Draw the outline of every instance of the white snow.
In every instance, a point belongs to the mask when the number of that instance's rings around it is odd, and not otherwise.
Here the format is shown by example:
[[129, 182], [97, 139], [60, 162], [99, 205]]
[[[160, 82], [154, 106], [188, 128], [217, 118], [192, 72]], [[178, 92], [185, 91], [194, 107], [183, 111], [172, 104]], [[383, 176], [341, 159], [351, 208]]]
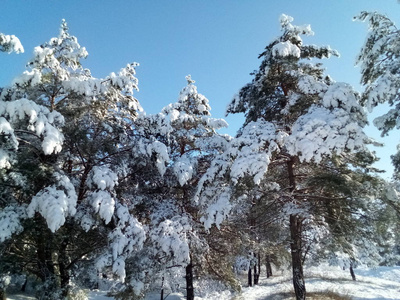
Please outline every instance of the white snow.
[[218, 197], [215, 202], [208, 205], [204, 216], [200, 218], [200, 222], [203, 222], [206, 230], [209, 230], [214, 223], [219, 230], [221, 222], [228, 216], [232, 206], [230, 203], [230, 195], [229, 191], [220, 193]]
[[280, 42], [277, 44], [273, 46], [272, 51], [273, 56], [277, 56], [282, 57], [291, 56], [295, 57], [300, 58], [300, 54], [301, 54], [300, 50], [297, 46], [293, 44], [289, 41], [284, 41], [286, 42]]
[[0, 211], [0, 242], [4, 242], [5, 240], [9, 238], [15, 233], [17, 233], [23, 230], [23, 228], [20, 221], [26, 218], [26, 212], [25, 207], [19, 207], [9, 205], [11, 206], [7, 206]]
[[16, 124], [18, 124], [25, 119], [29, 121], [25, 128], [19, 128], [17, 129], [28, 130], [35, 134], [42, 139], [42, 150], [47, 155], [60, 152], [61, 150], [64, 139], [63, 135], [59, 129], [64, 123], [64, 119], [62, 115], [55, 111], [50, 112], [47, 108], [27, 99], [21, 99], [13, 101], [0, 101], [0, 131], [9, 134], [14, 142], [14, 144], [17, 148], [16, 138], [13, 131], [9, 128]]
[[[307, 293], [324, 292], [333, 292], [341, 295], [350, 297], [354, 300], [360, 300], [364, 299], [375, 300], [400, 299], [400, 267], [379, 267], [375, 269], [354, 269], [358, 281], [352, 281], [349, 272], [338, 267], [323, 265], [319, 267], [305, 268], [306, 286]], [[259, 285], [252, 287], [246, 287], [244, 275], [242, 279], [243, 288], [241, 293], [234, 293], [228, 290], [223, 290], [217, 289], [216, 285], [210, 285], [208, 290], [202, 288], [201, 294], [195, 297], [195, 300], [229, 300], [233, 299], [242, 300], [264, 300], [271, 299], [290, 300], [294, 299], [292, 282], [289, 269], [284, 271], [275, 271], [273, 276], [269, 278], [261, 276]], [[88, 292], [88, 300], [98, 300], [115, 299], [106, 295], [106, 291], [93, 290]], [[8, 300], [32, 300], [36, 298], [27, 295], [20, 294], [16, 295], [8, 295]], [[181, 293], [172, 293], [168, 296], [167, 300], [181, 300], [185, 299], [183, 287]], [[152, 300], [159, 299], [160, 293], [153, 293], [146, 296], [144, 300]], [[199, 292], [195, 288], [195, 294]]]
[[46, 220], [48, 226], [51, 231], [54, 232], [60, 228], [65, 222], [67, 216], [72, 216], [76, 214], [77, 195], [74, 187], [67, 176], [57, 173], [54, 175], [56, 184], [46, 187], [37, 193], [33, 198], [27, 209], [28, 217], [32, 218], [35, 212], [39, 212]]
[[292, 129], [292, 133], [287, 139], [285, 144], [290, 154], [295, 155], [299, 155], [300, 160], [309, 162], [312, 161], [319, 163], [325, 155], [328, 157], [335, 153], [339, 154], [346, 151], [357, 151], [364, 148], [367, 137], [363, 132], [361, 127], [351, 117], [344, 109], [334, 109], [331, 111], [323, 107], [314, 106], [310, 108], [309, 112], [298, 119]]
[[108, 191], [99, 190], [92, 193], [91, 198], [92, 205], [96, 213], [99, 213], [100, 217], [105, 221], [105, 224], [108, 224], [111, 220], [112, 217], [114, 213], [115, 205], [115, 201], [114, 199]]
[[107, 167], [103, 166], [102, 167], [96, 166], [92, 169], [91, 176], [88, 181], [88, 186], [92, 188], [93, 187], [103, 190], [107, 189], [111, 190], [115, 187], [114, 186], [118, 184], [118, 178], [117, 174], [116, 174]]
[[194, 166], [193, 164], [195, 163], [194, 159], [190, 159], [190, 157], [186, 155], [182, 155], [184, 156], [179, 157], [175, 163], [173, 168], [174, 172], [178, 179], [180, 185], [183, 186], [192, 178], [194, 170]]
[[19, 53], [23, 53], [24, 51], [24, 49], [19, 39], [14, 35], [6, 35], [2, 33], [0, 33], [0, 51], [11, 53], [14, 52]]

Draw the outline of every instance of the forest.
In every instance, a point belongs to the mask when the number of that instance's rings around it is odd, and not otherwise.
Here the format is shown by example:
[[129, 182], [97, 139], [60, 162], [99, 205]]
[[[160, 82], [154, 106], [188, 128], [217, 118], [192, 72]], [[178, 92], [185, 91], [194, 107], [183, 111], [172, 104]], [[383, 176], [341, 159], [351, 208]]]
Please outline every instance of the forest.
[[[326, 73], [322, 60], [340, 54], [328, 46], [318, 46], [304, 43], [303, 38], [314, 34], [310, 25], [295, 25], [293, 17], [283, 14], [279, 17], [280, 31], [261, 52], [259, 69], [252, 73], [252, 81], [242, 87], [227, 106], [226, 114], [244, 114], [244, 120], [235, 136], [219, 133], [219, 129], [229, 126], [225, 120], [211, 117], [209, 100], [199, 92], [190, 74], [176, 101], [166, 106], [157, 114], [146, 114], [135, 95], [138, 88], [137, 63], [131, 63], [103, 78], [95, 78], [84, 65], [88, 52], [70, 32], [66, 21], [62, 20], [59, 35], [36, 47], [25, 71], [8, 86], [0, 87], [0, 299], [5, 299], [9, 288], [34, 293], [37, 299], [85, 299], [79, 291], [106, 287], [108, 294], [116, 299], [141, 299], [151, 292], [156, 292], [161, 300], [167, 299], [169, 293], [182, 289], [187, 300], [195, 299], [197, 286], [210, 283], [237, 292], [244, 286], [257, 286], [262, 271], [272, 277], [274, 268], [291, 267], [294, 296], [298, 300], [306, 299], [305, 268], [327, 263], [348, 270], [348, 276], [356, 280], [354, 269], [360, 266], [400, 266], [400, 184], [399, 180], [400, 152], [391, 155], [395, 171], [392, 180], [383, 179], [380, 171], [372, 165], [379, 159], [370, 146], [380, 146], [365, 131], [369, 115], [377, 105], [386, 103], [390, 109], [373, 121], [383, 135], [400, 127], [400, 32], [389, 18], [377, 12], [362, 12], [354, 18], [367, 24], [366, 38], [357, 58], [364, 90], [360, 94], [347, 82], [338, 82]], [[0, 33], [0, 53], [15, 55], [25, 50], [17, 36]], [[239, 274], [247, 274], [247, 282], [240, 281]]]

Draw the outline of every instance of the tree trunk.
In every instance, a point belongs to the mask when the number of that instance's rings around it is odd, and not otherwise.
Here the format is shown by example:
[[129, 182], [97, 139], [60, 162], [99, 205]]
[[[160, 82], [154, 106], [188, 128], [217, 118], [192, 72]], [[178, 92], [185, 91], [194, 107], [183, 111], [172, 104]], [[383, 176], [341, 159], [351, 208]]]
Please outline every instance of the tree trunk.
[[272, 276], [272, 272], [271, 259], [269, 254], [267, 254], [266, 257], [266, 272], [267, 278], [271, 277]]
[[50, 247], [52, 243], [51, 239], [50, 234], [46, 234], [48, 230], [44, 230], [44, 232], [40, 233], [37, 237], [37, 265], [39, 272], [39, 276], [43, 283], [44, 282], [51, 277], [54, 277], [54, 265], [52, 259], [52, 255]]
[[7, 298], [6, 297], [5, 290], [2, 288], [0, 288], [0, 300], [6, 300]]
[[252, 269], [253, 268], [249, 267], [248, 272], [248, 285], [249, 287], [253, 286], [252, 279]]
[[25, 292], [26, 290], [26, 288], [28, 280], [28, 276], [26, 275], [23, 285], [21, 287], [21, 292]]
[[194, 300], [194, 296], [193, 277], [193, 267], [191, 259], [190, 262], [186, 267], [186, 284], [187, 300]]
[[60, 285], [64, 297], [67, 297], [68, 293], [68, 287], [70, 279], [70, 276], [68, 268], [68, 261], [67, 252], [68, 238], [65, 238], [61, 243], [58, 257], [58, 261], [60, 276]]
[[[292, 265], [293, 279], [293, 284], [296, 297], [296, 300], [305, 300], [306, 294], [305, 284], [303, 272], [301, 249], [302, 251], [302, 221], [298, 215], [291, 214], [289, 223], [291, 238], [290, 246], [291, 250]], [[290, 192], [294, 192], [296, 188], [296, 184], [294, 170], [295, 158], [290, 156], [290, 160], [287, 163], [288, 176], [290, 187], [289, 186]]]
[[[259, 279], [258, 281], [259, 277], [259, 273], [257, 271], [257, 267], [258, 263], [259, 262], [255, 263], [254, 268], [254, 285], [258, 285]], [[254, 253], [254, 257], [257, 257], [256, 254], [257, 253]]]
[[164, 300], [164, 277], [163, 275], [162, 280], [161, 289], [160, 300]]
[[293, 281], [294, 289], [296, 297], [296, 300], [305, 300], [306, 292], [303, 272], [301, 250], [301, 238], [302, 222], [297, 215], [290, 215], [290, 220], [291, 242], [290, 244], [291, 248], [292, 266], [293, 276]]
[[353, 269], [353, 263], [350, 263], [350, 273], [353, 281], [356, 281], [356, 277]]

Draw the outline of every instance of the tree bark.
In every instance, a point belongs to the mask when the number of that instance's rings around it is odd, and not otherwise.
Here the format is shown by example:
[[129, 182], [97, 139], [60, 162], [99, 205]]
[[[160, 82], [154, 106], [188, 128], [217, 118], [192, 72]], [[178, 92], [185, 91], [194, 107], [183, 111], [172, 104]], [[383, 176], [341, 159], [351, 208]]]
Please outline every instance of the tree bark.
[[186, 284], [187, 300], [194, 300], [194, 296], [193, 277], [193, 267], [191, 259], [190, 262], [186, 267]]
[[272, 272], [271, 259], [269, 254], [267, 254], [266, 257], [266, 272], [267, 278], [271, 277], [272, 276]]
[[[259, 272], [257, 270], [258, 263], [259, 262], [255, 263], [254, 268], [254, 285], [258, 285], [259, 281]], [[255, 259], [257, 257], [255, 252], [254, 255]]]
[[253, 286], [253, 277], [251, 273], [251, 267], [249, 267], [249, 271], [247, 273], [247, 282], [248, 286]]
[[[290, 218], [289, 223], [291, 238], [290, 246], [291, 250], [292, 265], [293, 279], [293, 284], [296, 297], [296, 300], [305, 300], [306, 294], [305, 284], [303, 271], [302, 258], [301, 251], [302, 253], [302, 219], [296, 214], [291, 214], [289, 218]], [[290, 192], [294, 192], [296, 188], [296, 184], [294, 170], [295, 158], [290, 156], [290, 159], [287, 163], [287, 167], [289, 183], [290, 187], [289, 188]]]
[[44, 282], [54, 276], [54, 265], [52, 259], [52, 255], [50, 247], [52, 243], [50, 236], [50, 234], [46, 234], [46, 230], [37, 236], [37, 264], [39, 272], [39, 276], [43, 283]]
[[305, 300], [306, 292], [303, 271], [301, 251], [301, 236], [302, 222], [297, 215], [290, 215], [291, 246], [292, 267], [293, 277], [293, 284], [296, 297], [296, 300]]
[[356, 277], [353, 269], [353, 263], [350, 263], [350, 273], [353, 281], [356, 281]]
[[62, 242], [60, 246], [59, 254], [58, 259], [59, 268], [60, 276], [60, 285], [64, 297], [67, 297], [68, 293], [68, 287], [70, 279], [70, 276], [68, 268], [68, 259], [67, 254], [68, 238], [65, 238]]
[[2, 288], [0, 288], [0, 300], [6, 300], [7, 299], [6, 296], [5, 290]]
[[160, 300], [164, 300], [164, 277], [163, 275], [162, 280], [161, 289]]

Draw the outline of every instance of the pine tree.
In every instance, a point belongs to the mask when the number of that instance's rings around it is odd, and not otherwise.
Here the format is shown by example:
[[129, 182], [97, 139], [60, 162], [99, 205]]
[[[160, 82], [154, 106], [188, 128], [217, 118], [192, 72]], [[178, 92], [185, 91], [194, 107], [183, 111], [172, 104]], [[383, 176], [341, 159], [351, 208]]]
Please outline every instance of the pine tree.
[[[203, 177], [198, 193], [199, 197], [211, 205], [207, 221], [218, 224], [232, 206], [229, 200], [238, 183], [251, 179], [256, 186], [265, 181], [267, 191], [273, 191], [280, 204], [280, 214], [288, 219], [293, 276], [293, 284], [297, 299], [305, 299], [305, 288], [303, 270], [304, 237], [308, 224], [312, 224], [314, 205], [321, 205], [325, 195], [318, 193], [308, 180], [317, 169], [326, 165], [325, 161], [333, 159], [334, 155], [342, 157], [357, 151], [367, 151], [364, 144], [369, 141], [361, 129], [367, 123], [365, 114], [359, 103], [359, 95], [347, 84], [334, 82], [329, 76], [325, 76], [321, 63], [314, 64], [309, 61], [339, 54], [330, 48], [303, 44], [301, 36], [313, 34], [309, 25], [301, 26], [292, 25], [293, 18], [282, 14], [280, 21], [283, 32], [281, 36], [268, 45], [260, 56], [263, 60], [258, 71], [255, 71], [253, 81], [241, 89], [228, 107], [227, 113], [245, 113], [246, 120], [236, 139], [232, 141], [231, 147], [225, 154], [214, 161], [208, 173]], [[211, 197], [209, 190], [213, 190], [216, 182], [224, 180], [228, 175], [231, 182], [224, 185], [223, 192]]]
[[[125, 259], [142, 246], [145, 238], [145, 230], [135, 217], [129, 213], [134, 207], [126, 191], [127, 178], [138, 167], [137, 150], [139, 137], [135, 135], [134, 120], [141, 109], [132, 92], [138, 88], [135, 73], [136, 64], [129, 64], [118, 73], [112, 73], [102, 80], [92, 77], [89, 70], [81, 68], [81, 60], [87, 56], [87, 52], [69, 32], [67, 24], [63, 20], [59, 36], [34, 49], [34, 57], [28, 64], [30, 69], [15, 80], [13, 86], [2, 91], [0, 106], [0, 119], [5, 130], [1, 137], [6, 142], [1, 150], [2, 166], [0, 183], [3, 187], [2, 192], [6, 205], [1, 212], [1, 219], [9, 219], [12, 210], [14, 219], [7, 228], [2, 228], [2, 241], [14, 234], [20, 234], [12, 240], [30, 244], [33, 250], [23, 253], [17, 249], [12, 255], [34, 255], [40, 264], [24, 270], [32, 273], [39, 272], [44, 285], [48, 283], [55, 288], [54, 294], [45, 296], [57, 298], [58, 288], [67, 295], [72, 269], [83, 260], [97, 261], [99, 269], [107, 265], [123, 281], [125, 277]], [[7, 247], [17, 247], [11, 243]]]
[[[388, 103], [390, 107], [389, 111], [381, 116], [377, 117], [374, 121], [374, 125], [380, 130], [383, 136], [395, 128], [398, 128], [400, 103], [399, 93], [400, 83], [398, 72], [400, 62], [398, 53], [400, 52], [400, 38], [398, 37], [399, 31], [393, 22], [386, 16], [376, 12], [367, 12], [363, 11], [353, 19], [363, 21], [367, 21], [369, 25], [368, 35], [357, 59], [357, 63], [361, 69], [361, 82], [365, 87], [362, 97], [362, 103], [370, 112], [378, 105], [382, 103]], [[400, 156], [398, 153], [392, 156], [392, 161], [395, 168], [395, 176], [397, 179], [400, 166], [398, 157]]]
[[[162, 156], [159, 166], [162, 170], [162, 176], [151, 170], [144, 170], [138, 179], [138, 188], [136, 192], [143, 198], [142, 209], [148, 213], [140, 220], [149, 227], [149, 239], [136, 259], [142, 263], [132, 263], [134, 272], [128, 274], [130, 282], [142, 282], [148, 284], [150, 289], [156, 288], [155, 284], [163, 287], [162, 291], [173, 287], [174, 277], [181, 273], [185, 273], [187, 297], [192, 300], [194, 296], [193, 280], [195, 272], [203, 270], [204, 258], [208, 250], [207, 242], [204, 236], [204, 230], [200, 224], [197, 204], [193, 199], [194, 190], [200, 177], [205, 171], [211, 159], [217, 154], [223, 150], [227, 143], [228, 137], [217, 134], [216, 130], [227, 125], [224, 120], [211, 118], [209, 100], [198, 92], [190, 75], [186, 77], [188, 84], [181, 91], [177, 101], [163, 108], [160, 113], [153, 115], [141, 114], [135, 122], [138, 128], [138, 133], [143, 139], [147, 139], [155, 145], [159, 145]], [[123, 293], [118, 297], [127, 297], [132, 292], [137, 295], [140, 290], [128, 284]], [[147, 274], [144, 278], [141, 274], [145, 269]]]
[[[361, 83], [364, 85], [365, 89], [362, 95], [362, 103], [370, 112], [378, 105], [384, 103], [388, 104], [389, 108], [387, 112], [380, 116], [374, 119], [373, 123], [381, 132], [382, 137], [386, 135], [391, 131], [398, 128], [399, 120], [400, 103], [399, 99], [400, 78], [398, 72], [400, 62], [399, 58], [400, 46], [399, 30], [394, 23], [386, 16], [377, 12], [368, 12], [364, 11], [354, 18], [355, 20], [368, 22], [368, 33], [357, 59], [357, 63], [361, 69]], [[399, 179], [400, 163], [400, 150], [391, 156], [394, 172], [393, 176], [394, 182], [385, 188], [386, 192], [382, 198], [385, 202], [385, 206], [392, 207], [396, 212], [397, 224], [400, 213], [400, 202], [397, 191], [397, 187]]]

